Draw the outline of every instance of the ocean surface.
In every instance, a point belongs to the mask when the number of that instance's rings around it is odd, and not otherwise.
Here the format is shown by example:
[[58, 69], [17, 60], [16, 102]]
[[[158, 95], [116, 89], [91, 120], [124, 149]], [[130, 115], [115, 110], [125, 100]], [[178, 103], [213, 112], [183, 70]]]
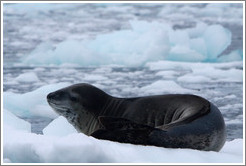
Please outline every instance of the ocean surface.
[[[70, 84], [85, 82], [97, 86], [113, 96], [124, 97], [131, 97], [160, 94], [179, 93], [190, 93], [199, 95], [213, 102], [221, 111], [225, 119], [228, 135], [226, 140], [232, 140], [238, 138], [243, 138], [243, 73], [242, 57], [243, 41], [243, 24], [242, 20], [243, 10], [241, 4], [208, 4], [204, 3], [188, 4], [141, 4], [120, 4], [4, 4], [3, 11], [3, 91], [6, 96], [13, 96], [24, 95], [44, 86], [63, 82]], [[199, 39], [203, 39], [199, 34], [205, 28], [211, 28], [207, 32], [222, 37], [217, 43], [221, 43], [221, 49], [216, 50], [217, 45], [206, 47], [208, 54], [203, 54], [204, 48], [202, 44], [195, 47], [191, 43], [188, 47], [185, 43], [198, 34]], [[23, 114], [19, 112], [18, 116], [32, 124], [32, 132], [42, 134], [42, 131], [55, 117], [39, 116], [34, 113]], [[153, 37], [157, 37], [164, 33], [159, 29], [154, 27], [160, 23], [164, 23], [168, 35], [178, 32], [173, 35], [178, 41], [169, 38], [170, 43], [165, 45], [168, 49], [162, 50], [162, 46], [169, 41], [152, 41]], [[3, 98], [4, 108], [9, 110], [13, 109], [17, 110], [23, 106], [17, 104], [14, 108], [9, 102], [10, 98]], [[142, 32], [146, 32], [141, 41], [129, 42]], [[175, 48], [185, 48], [181, 59]], [[173, 52], [169, 56], [162, 58], [162, 51], [168, 53]], [[128, 33], [129, 29], [137, 30], [136, 34]], [[139, 54], [145, 54], [146, 58], [141, 59]], [[81, 49], [83, 42], [86, 49]], [[89, 53], [94, 49], [99, 52]], [[120, 56], [113, 56], [116, 51]], [[93, 59], [89, 59], [94, 55], [98, 55]], [[191, 61], [199, 55], [195, 62]], [[117, 47], [112, 52], [111, 47]], [[131, 58], [136, 52], [136, 58]], [[201, 25], [200, 29], [193, 29]], [[229, 43], [222, 43], [228, 39]], [[101, 48], [101, 44], [108, 48]], [[155, 35], [156, 30], [161, 32]], [[81, 53], [84, 59], [79, 58]], [[136, 22], [131, 25], [131, 21]], [[148, 41], [146, 45], [143, 41]], [[128, 48], [132, 50], [126, 52]], [[122, 38], [126, 40], [117, 40]], [[136, 47], [138, 51], [134, 52]], [[193, 49], [198, 51], [194, 53]], [[68, 58], [61, 58], [67, 56]]]

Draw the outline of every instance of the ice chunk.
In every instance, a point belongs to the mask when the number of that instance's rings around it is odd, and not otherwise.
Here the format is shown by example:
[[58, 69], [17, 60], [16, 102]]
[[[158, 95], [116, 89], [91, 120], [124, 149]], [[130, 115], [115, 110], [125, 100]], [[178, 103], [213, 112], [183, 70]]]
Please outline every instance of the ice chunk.
[[29, 65], [59, 65], [61, 66], [65, 64], [81, 66], [95, 66], [110, 65], [137, 66], [141, 66], [152, 61], [166, 60], [181, 61], [196, 62], [211, 61], [216, 62], [218, 57], [231, 43], [231, 32], [227, 29], [220, 25], [207, 25], [204, 23], [198, 23], [196, 27], [194, 28], [179, 30], [173, 30], [170, 24], [157, 22], [138, 21], [134, 20], [130, 21], [131, 29], [126, 29], [103, 34], [97, 35], [95, 39], [79, 41], [75, 40], [69, 40], [69, 39], [58, 44], [54, 47], [49, 46], [49, 44], [45, 43], [38, 47], [29, 55], [23, 59], [23, 63]]
[[3, 111], [3, 119], [4, 129], [4, 133], [6, 133], [7, 128], [6, 128], [7, 126], [12, 128], [12, 129], [25, 131], [27, 132], [31, 132], [31, 124], [28, 122], [17, 117], [12, 113], [5, 109]]
[[33, 105], [33, 107], [29, 109], [30, 113], [30, 115], [45, 117], [52, 118], [56, 118], [58, 116], [57, 113], [54, 112], [49, 105], [45, 104], [42, 103], [42, 104]]
[[182, 61], [199, 62], [204, 60], [206, 57], [199, 53], [194, 50], [190, 49], [191, 48], [181, 45], [177, 45], [173, 47], [172, 47], [167, 58], [168, 60], [181, 61]]
[[205, 76], [199, 75], [188, 74], [183, 76], [182, 76], [177, 79], [177, 81], [191, 83], [204, 83], [213, 81], [211, 79], [211, 78]]
[[177, 30], [173, 31], [169, 31], [169, 36], [170, 44], [173, 45], [180, 45], [184, 47], [189, 47], [190, 38], [187, 32], [188, 31], [180, 30]]
[[41, 116], [52, 118], [58, 117], [57, 116], [57, 114], [49, 107], [47, 102], [46, 99], [47, 94], [51, 92], [61, 88], [70, 85], [67, 83], [57, 83], [59, 84], [54, 84], [43, 86], [31, 92], [30, 92], [23, 94], [18, 94], [10, 92], [4, 92], [3, 95], [3, 107], [8, 110], [12, 112], [14, 114], [20, 117], [28, 117], [32, 115]]
[[159, 61], [155, 62], [148, 62], [145, 66], [149, 68], [151, 70], [175, 70], [179, 69], [184, 70], [191, 70], [191, 68], [192, 64], [187, 62], [182, 62], [166, 61]]
[[35, 64], [36, 65], [46, 65], [44, 64], [53, 65], [60, 65], [64, 63], [79, 64], [79, 65], [88, 64], [92, 64], [93, 66], [93, 62], [98, 62], [93, 58], [92, 53], [88, 49], [83, 46], [86, 45], [82, 42], [80, 42], [72, 40], [68, 40], [58, 44], [54, 49], [47, 49], [43, 47], [38, 47], [39, 51], [34, 50], [29, 56], [23, 59], [23, 63], [31, 65]]
[[132, 30], [125, 30], [114, 32], [109, 34], [105, 34], [97, 36], [96, 40], [92, 41], [89, 45], [89, 48], [93, 50], [97, 50], [99, 55], [105, 59], [111, 64], [120, 64], [128, 66], [138, 66], [143, 64], [147, 61], [154, 61], [159, 59], [163, 59], [169, 50], [168, 32], [170, 29], [169, 25], [162, 24], [155, 22], [150, 23], [142, 21], [131, 21]]
[[243, 70], [238, 68], [243, 68], [243, 64], [242, 61], [235, 62], [221, 63], [197, 63], [183, 62], [163, 61], [160, 61], [156, 62], [151, 62], [146, 64], [146, 68], [147, 67], [151, 70], [175, 70], [175, 71], [179, 70], [183, 72], [184, 72], [188, 73], [178, 78], [177, 80], [181, 82], [200, 82], [204, 81], [205, 82], [242, 82], [243, 80]]
[[216, 60], [219, 54], [220, 54], [230, 45], [231, 41], [231, 32], [220, 25], [210, 25], [205, 31], [203, 35], [203, 37], [205, 41], [208, 53], [207, 58], [208, 61], [212, 61]]
[[67, 119], [62, 116], [59, 116], [59, 117], [55, 119], [47, 126], [43, 129], [44, 136], [45, 135], [60, 136], [64, 136], [68, 135], [72, 133], [77, 133], [76, 129], [67, 121]]
[[119, 65], [132, 66], [138, 66], [143, 64], [149, 61], [154, 61], [164, 59], [167, 55], [170, 48], [168, 33], [171, 29], [171, 26], [166, 24], [161, 24], [157, 22], [150, 23], [143, 21], [131, 21], [132, 30], [124, 30], [113, 32], [108, 34], [104, 34], [98, 35], [96, 39], [94, 40], [81, 41], [69, 40], [59, 43], [55, 48], [51, 49], [47, 49], [43, 46], [38, 48], [39, 51], [34, 51], [27, 57], [23, 59], [23, 64], [34, 65], [61, 65], [65, 63], [77, 64], [81, 66], [93, 66], [115, 64]]
[[187, 29], [187, 31], [189, 35], [190, 38], [197, 38], [201, 37], [205, 30], [207, 29], [208, 25], [203, 22], [201, 22], [197, 23], [197, 25], [193, 28]]
[[85, 75], [83, 78], [83, 80], [90, 81], [98, 81], [107, 80], [108, 78], [104, 76], [100, 75], [95, 75], [89, 74], [91, 75]]
[[156, 73], [157, 76], [161, 76], [166, 79], [171, 78], [173, 78], [179, 75], [179, 72], [175, 71], [174, 71], [168, 70], [170, 71], [160, 71]]
[[141, 91], [145, 91], [146, 94], [153, 94], [170, 93], [192, 93], [192, 90], [190, 90], [183, 88], [173, 81], [164, 81], [161, 80], [157, 81], [149, 85], [147, 85], [141, 88]]
[[201, 76], [210, 78], [213, 81], [230, 82], [242, 82], [243, 80], [243, 71], [238, 69], [227, 69], [229, 70], [218, 69], [214, 67], [210, 66], [205, 66], [202, 68], [193, 68], [193, 72], [192, 75], [195, 76]]
[[201, 9], [201, 14], [207, 16], [218, 17], [222, 17], [223, 15], [224, 13], [225, 15], [226, 10], [231, 10], [227, 8], [232, 4], [228, 3], [209, 3], [211, 4], [207, 4], [207, 6], [205, 8]]
[[203, 38], [199, 37], [200, 38], [195, 38], [190, 40], [190, 49], [194, 50], [195, 51], [203, 56], [201, 59], [201, 61], [202, 61], [207, 58], [207, 49], [208, 49], [205, 42]]
[[28, 72], [26, 73], [20, 74], [19, 76], [15, 78], [15, 81], [22, 82], [30, 82], [28, 83], [33, 82], [39, 82], [40, 81], [37, 75], [33, 72]]
[[218, 59], [219, 62], [225, 62], [238, 61], [242, 61], [243, 59], [243, 54], [242, 50], [235, 50], [230, 53], [229, 54], [220, 56]]

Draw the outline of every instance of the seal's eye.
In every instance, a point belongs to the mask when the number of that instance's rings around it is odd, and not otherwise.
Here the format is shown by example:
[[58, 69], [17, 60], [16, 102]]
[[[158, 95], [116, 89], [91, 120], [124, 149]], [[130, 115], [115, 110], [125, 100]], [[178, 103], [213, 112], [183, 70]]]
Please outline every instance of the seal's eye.
[[75, 102], [79, 101], [78, 100], [76, 97], [72, 96], [70, 98], [71, 101]]

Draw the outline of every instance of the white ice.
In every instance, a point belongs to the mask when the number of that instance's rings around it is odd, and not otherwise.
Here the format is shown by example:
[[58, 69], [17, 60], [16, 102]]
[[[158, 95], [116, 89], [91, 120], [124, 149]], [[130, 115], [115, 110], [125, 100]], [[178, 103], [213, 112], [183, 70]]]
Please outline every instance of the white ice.
[[40, 81], [37, 75], [33, 72], [29, 72], [21, 74], [19, 76], [15, 78], [15, 81], [22, 82], [20, 83], [31, 82], [29, 83], [34, 82], [39, 82]]
[[[65, 132], [59, 132], [59, 131], [68, 129], [72, 126], [66, 121], [60, 119], [59, 117], [55, 126], [55, 122], [50, 124], [51, 125], [45, 128], [49, 128], [49, 132], [43, 135], [39, 135], [32, 133], [28, 133], [17, 129], [7, 130], [9, 131], [4, 130], [3, 141], [3, 162], [10, 163], [8, 162], [19, 163], [62, 163], [137, 163], [243, 163], [243, 139], [236, 139], [226, 143], [220, 152], [210, 152], [187, 149], [169, 149], [160, 147], [125, 144], [103, 140], [98, 140], [92, 137], [89, 137], [81, 133]], [[15, 120], [11, 122], [12, 127], [16, 127]]]
[[57, 115], [47, 104], [46, 97], [48, 93], [69, 85], [68, 83], [60, 83], [56, 84], [53, 84], [47, 85], [30, 92], [23, 94], [18, 94], [11, 92], [4, 92], [3, 97], [3, 108], [8, 110], [12, 112], [14, 114], [20, 117], [41, 116], [46, 117], [53, 118], [57, 117]]
[[19, 118], [9, 111], [5, 109], [3, 111], [3, 121], [4, 127], [3, 125], [4, 129], [2, 130], [6, 131], [10, 128], [23, 131], [27, 132], [31, 132], [31, 124], [26, 121]]
[[43, 133], [44, 135], [59, 136], [65, 136], [73, 133], [77, 133], [76, 129], [70, 124], [67, 122], [66, 118], [62, 117], [64, 116], [59, 116], [59, 117], [53, 120], [48, 126], [43, 129]]
[[87, 66], [110, 65], [110, 64], [128, 66], [141, 66], [148, 62], [162, 60], [182, 61], [189, 62], [209, 62], [242, 60], [242, 52], [219, 56], [231, 43], [231, 31], [220, 25], [207, 25], [204, 23], [198, 23], [196, 27], [183, 30], [173, 30], [170, 24], [163, 22], [151, 22], [134, 20], [130, 21], [131, 29], [115, 31], [110, 33], [98, 35], [95, 39], [90, 39], [79, 41], [69, 39], [58, 44], [54, 48], [48, 43], [43, 43], [37, 47], [34, 51], [24, 58], [23, 63], [29, 65], [39, 65], [43, 66], [56, 65], [62, 65], [65, 63], [74, 64], [80, 66]]
[[[164, 61], [159, 61], [155, 62], [150, 62], [145, 65], [147, 67], [151, 70], [157, 71], [160, 70], [166, 71], [167, 70], [180, 70], [185, 71], [188, 73], [178, 78], [177, 77], [177, 81], [184, 82], [191, 82], [195, 83], [202, 82], [242, 82], [243, 80], [243, 71], [240, 69], [236, 69], [239, 67], [243, 68], [243, 63], [240, 61], [228, 63], [190, 63], [186, 62], [186, 63], [182, 62], [176, 63], [178, 62]], [[159, 75], [159, 71], [157, 74]]]
[[158, 81], [157, 81], [149, 85], [145, 86], [141, 88], [141, 91], [143, 91], [147, 94], [160, 94], [171, 93], [175, 94], [180, 93], [191, 93], [194, 91], [183, 88], [179, 85], [173, 81], [168, 81], [160, 80]]

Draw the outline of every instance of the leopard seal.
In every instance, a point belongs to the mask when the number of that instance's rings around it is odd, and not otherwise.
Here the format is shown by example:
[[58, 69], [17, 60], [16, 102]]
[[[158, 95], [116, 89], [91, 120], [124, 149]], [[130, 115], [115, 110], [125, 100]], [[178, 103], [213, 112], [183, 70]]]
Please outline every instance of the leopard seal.
[[175, 94], [148, 96], [131, 98], [120, 98], [111, 96], [98, 88], [89, 84], [84, 83], [80, 83], [58, 90], [47, 95], [47, 101], [54, 111], [63, 116], [75, 127], [77, 131], [96, 138], [126, 143], [158, 146], [168, 148], [188, 148], [209, 151], [219, 151], [224, 145], [226, 138], [226, 133], [224, 120], [219, 110], [214, 104], [203, 98], [195, 95], [185, 94]]

